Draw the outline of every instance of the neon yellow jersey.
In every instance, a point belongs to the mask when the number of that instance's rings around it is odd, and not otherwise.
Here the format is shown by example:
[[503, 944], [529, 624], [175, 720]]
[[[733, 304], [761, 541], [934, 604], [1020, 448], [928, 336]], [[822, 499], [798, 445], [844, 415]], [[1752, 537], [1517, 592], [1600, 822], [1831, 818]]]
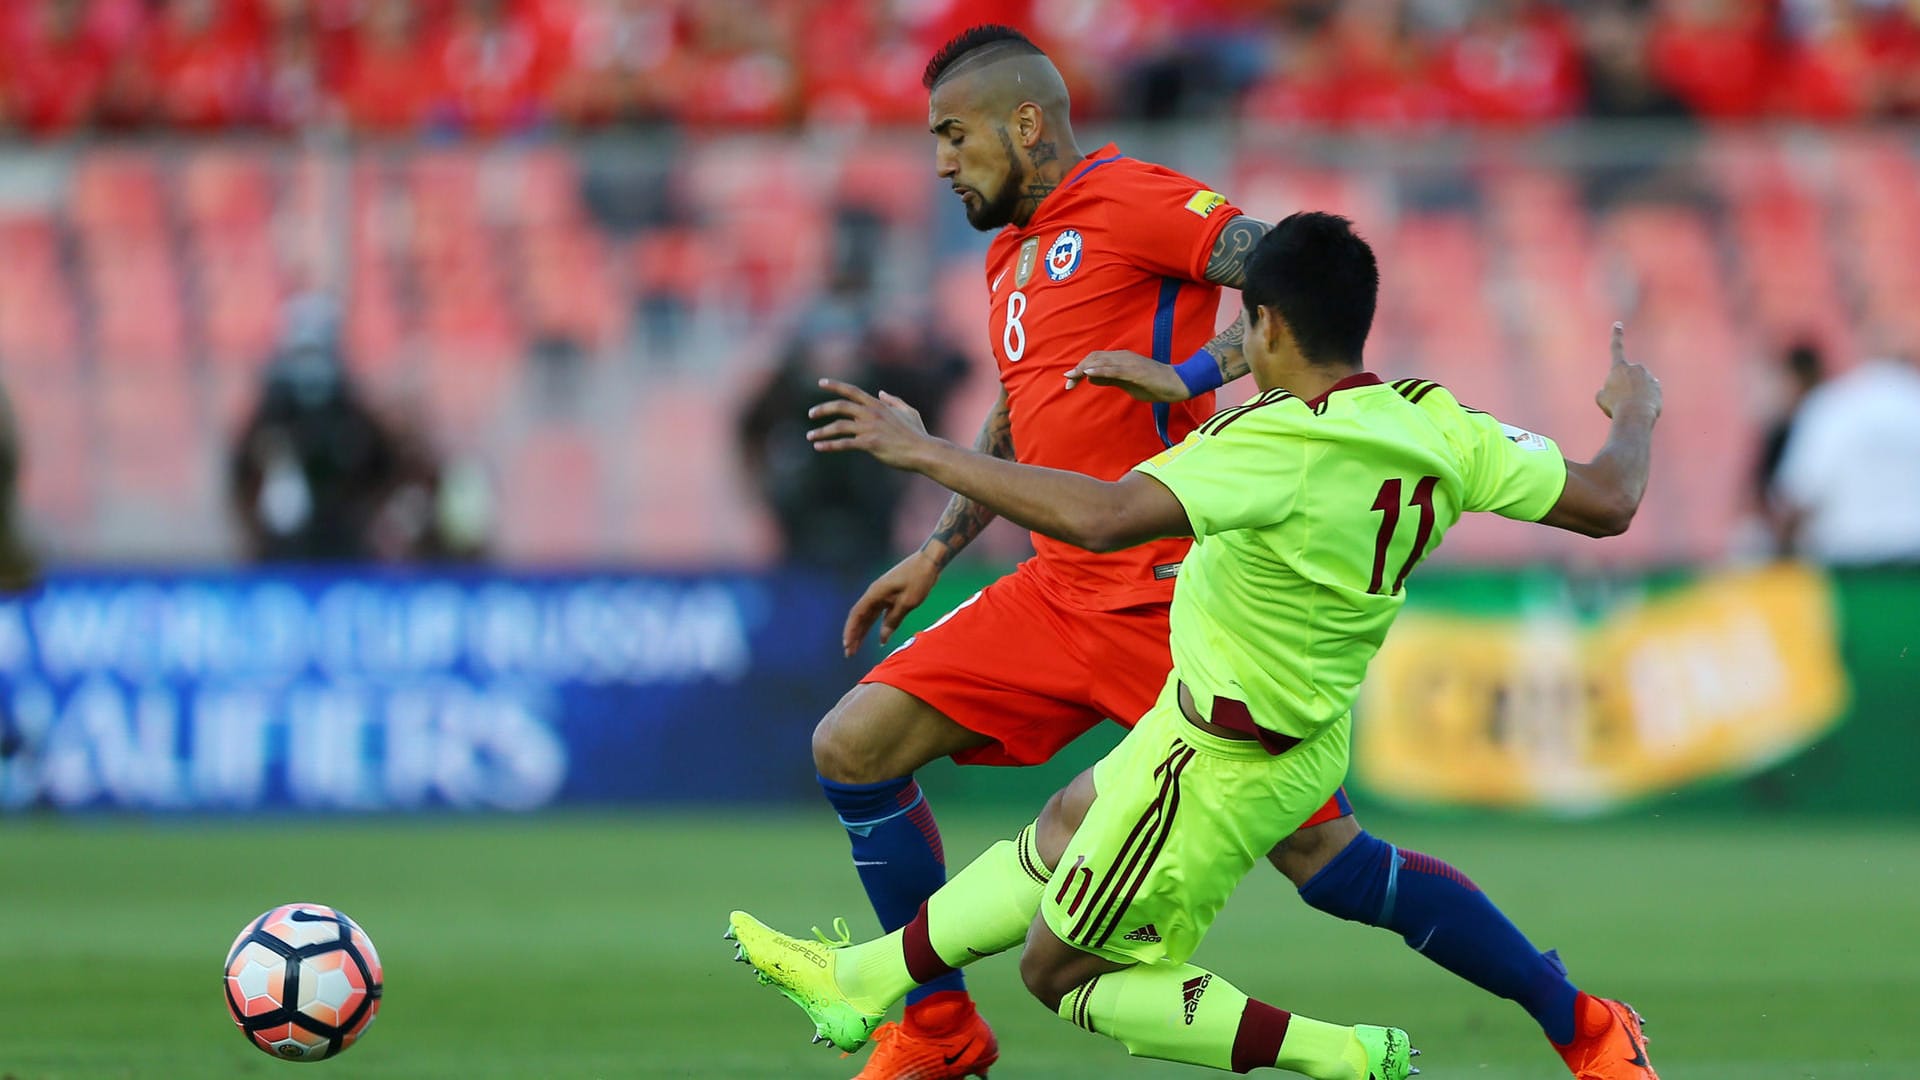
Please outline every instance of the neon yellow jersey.
[[1169, 487], [1186, 511], [1197, 542], [1180, 569], [1170, 616], [1174, 669], [1206, 711], [1217, 694], [1244, 701], [1260, 726], [1303, 739], [1349, 712], [1371, 659], [1403, 604], [1405, 577], [1466, 510], [1536, 521], [1552, 508], [1565, 486], [1566, 462], [1552, 441], [1463, 406], [1437, 383], [1409, 379], [1387, 385], [1368, 372], [1346, 378], [1319, 400], [1306, 402], [1278, 388], [1216, 415], [1178, 444], [1135, 468]]

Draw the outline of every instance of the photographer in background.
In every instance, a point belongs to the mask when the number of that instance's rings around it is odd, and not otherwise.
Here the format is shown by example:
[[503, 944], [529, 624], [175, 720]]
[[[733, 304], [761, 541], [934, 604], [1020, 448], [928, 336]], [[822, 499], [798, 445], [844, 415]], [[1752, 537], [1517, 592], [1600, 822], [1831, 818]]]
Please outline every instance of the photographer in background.
[[280, 345], [266, 372], [259, 403], [237, 438], [230, 468], [231, 500], [244, 531], [249, 555], [256, 560], [302, 562], [399, 561], [439, 552], [435, 514], [440, 471], [424, 445], [393, 429], [362, 397], [340, 357], [337, 308], [331, 298], [309, 294], [290, 303]]

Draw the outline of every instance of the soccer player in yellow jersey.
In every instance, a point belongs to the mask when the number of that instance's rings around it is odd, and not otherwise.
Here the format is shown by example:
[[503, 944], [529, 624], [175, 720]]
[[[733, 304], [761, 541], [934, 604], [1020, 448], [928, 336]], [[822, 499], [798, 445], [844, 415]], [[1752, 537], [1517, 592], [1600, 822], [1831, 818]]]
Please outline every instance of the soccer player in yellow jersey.
[[[1058, 793], [1015, 840], [998, 843], [938, 891], [907, 927], [865, 944], [792, 939], [736, 911], [729, 927], [744, 960], [811, 1015], [818, 1036], [855, 1050], [907, 989], [1024, 942], [1020, 973], [1033, 994], [1074, 1024], [1121, 1041], [1133, 1054], [1239, 1071], [1279, 1067], [1322, 1080], [1402, 1080], [1414, 1071], [1406, 1033], [1393, 1028], [1322, 1023], [1254, 1000], [1189, 959], [1242, 875], [1329, 798], [1348, 770], [1350, 711], [1367, 667], [1401, 606], [1407, 575], [1466, 511], [1488, 511], [1602, 537], [1625, 530], [1645, 489], [1660, 386], [1642, 367], [1625, 362], [1617, 324], [1612, 367], [1596, 401], [1613, 420], [1609, 441], [1591, 463], [1566, 462], [1552, 441], [1463, 406], [1429, 381], [1383, 382], [1360, 366], [1379, 281], [1372, 252], [1343, 218], [1307, 212], [1287, 218], [1264, 237], [1248, 261], [1243, 299], [1248, 315], [1246, 353], [1261, 393], [1114, 482], [995, 459], [930, 438], [905, 402], [830, 382], [843, 399], [814, 408], [816, 448], [867, 451], [888, 465], [919, 472], [1020, 524], [1090, 550], [1110, 550], [1158, 537], [1192, 535], [1197, 541], [1178, 577], [1171, 617], [1172, 672], [1157, 702], [1113, 752]], [[1633, 1010], [1606, 1002], [1623, 1038], [1606, 1044], [1620, 1060], [1569, 1061], [1578, 1077], [1653, 1076]]]

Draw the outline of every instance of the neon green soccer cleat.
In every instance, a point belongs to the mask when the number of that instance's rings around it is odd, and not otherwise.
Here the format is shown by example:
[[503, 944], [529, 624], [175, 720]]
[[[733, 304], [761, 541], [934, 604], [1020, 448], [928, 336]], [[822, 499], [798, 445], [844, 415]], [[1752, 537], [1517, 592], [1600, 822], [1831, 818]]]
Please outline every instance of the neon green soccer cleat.
[[1412, 1065], [1411, 1059], [1421, 1052], [1412, 1048], [1407, 1033], [1397, 1028], [1357, 1025], [1354, 1030], [1357, 1038], [1367, 1051], [1369, 1072], [1367, 1080], [1406, 1080], [1411, 1076], [1419, 1074], [1420, 1070]]
[[[837, 950], [846, 944], [844, 930], [839, 941], [797, 939], [772, 930], [745, 912], [733, 911], [725, 937], [738, 943], [735, 959], [752, 965], [762, 983], [772, 986], [804, 1010], [815, 1025], [814, 1042], [828, 1041], [847, 1054], [862, 1048], [884, 1018], [884, 1012], [869, 1014], [843, 995], [835, 977]], [[836, 930], [844, 926], [844, 920], [836, 920]]]

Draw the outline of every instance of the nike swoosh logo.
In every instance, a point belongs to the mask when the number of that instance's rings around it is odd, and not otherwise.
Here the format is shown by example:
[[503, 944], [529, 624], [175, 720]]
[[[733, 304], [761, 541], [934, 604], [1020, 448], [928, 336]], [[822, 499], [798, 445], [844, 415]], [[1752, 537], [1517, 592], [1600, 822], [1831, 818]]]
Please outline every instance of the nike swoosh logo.
[[998, 284], [1006, 277], [1007, 270], [1003, 269], [1001, 273], [994, 279], [990, 286], [990, 293], [997, 291]]
[[1645, 1052], [1644, 1043], [1634, 1037], [1632, 1030], [1628, 1027], [1624, 1021], [1619, 1021], [1630, 1043], [1635, 1048], [1635, 1055], [1627, 1060], [1628, 1064], [1642, 1068], [1650, 1068]]
[[960, 1058], [964, 1056], [972, 1047], [977, 1040], [969, 1040], [960, 1050], [950, 1055], [945, 1056], [945, 1063], [949, 1066], [956, 1064]]

